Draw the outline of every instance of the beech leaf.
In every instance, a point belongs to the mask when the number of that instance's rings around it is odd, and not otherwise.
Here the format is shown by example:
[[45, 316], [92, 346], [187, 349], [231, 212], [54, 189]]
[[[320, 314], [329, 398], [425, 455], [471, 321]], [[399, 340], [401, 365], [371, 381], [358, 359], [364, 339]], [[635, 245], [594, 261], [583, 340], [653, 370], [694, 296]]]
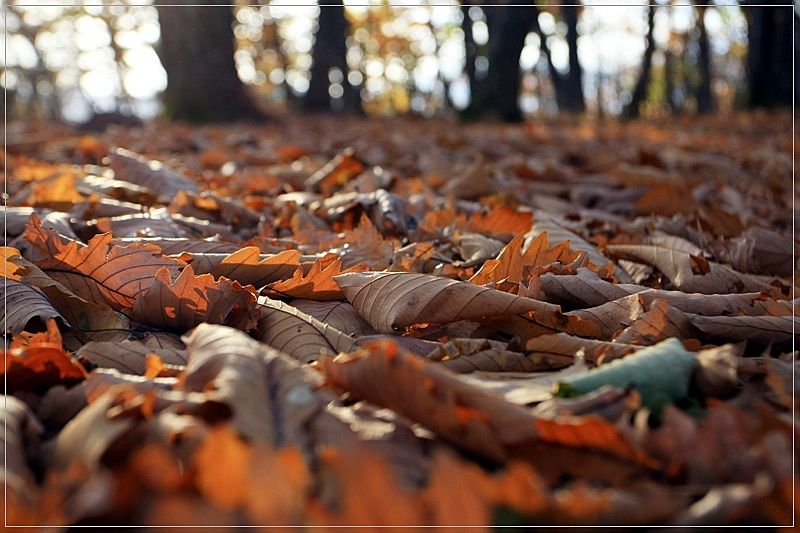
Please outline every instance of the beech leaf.
[[510, 315], [533, 312], [538, 321], [557, 321], [560, 314], [560, 308], [555, 305], [467, 283], [425, 274], [407, 273], [366, 272], [341, 274], [334, 278], [346, 297], [366, 320], [379, 332], [390, 333], [398, 329], [421, 323], [447, 323], [459, 320]]

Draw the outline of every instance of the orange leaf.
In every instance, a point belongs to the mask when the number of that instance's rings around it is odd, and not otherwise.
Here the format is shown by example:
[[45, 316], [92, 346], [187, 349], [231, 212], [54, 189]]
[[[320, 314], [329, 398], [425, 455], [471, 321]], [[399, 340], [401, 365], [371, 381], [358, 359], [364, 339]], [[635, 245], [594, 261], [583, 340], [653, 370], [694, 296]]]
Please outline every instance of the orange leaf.
[[155, 327], [183, 332], [201, 323], [222, 324], [244, 330], [251, 328], [255, 323], [255, 310], [256, 300], [252, 292], [237, 282], [222, 278], [217, 282], [211, 274], [195, 276], [192, 268], [189, 264], [173, 282], [168, 268], [162, 268], [156, 273], [154, 281], [148, 289], [137, 296], [132, 308], [125, 312], [133, 319]]
[[40, 390], [49, 388], [54, 385], [59, 384], [70, 386], [83, 380], [87, 375], [83, 367], [68, 354], [62, 347], [62, 339], [55, 320], [47, 319], [47, 331], [33, 335], [26, 346], [16, 341], [12, 342], [10, 349], [6, 354], [5, 372], [8, 394], [20, 390]]
[[528, 411], [483, 388], [466, 382], [453, 372], [433, 363], [426, 363], [423, 359], [400, 348], [393, 341], [368, 341], [363, 349], [352, 354], [334, 359], [321, 358], [321, 367], [331, 385], [344, 388], [355, 398], [362, 399], [393, 410], [425, 426], [464, 449], [496, 461], [503, 461], [507, 455], [506, 446], [536, 438], [533, 416]]
[[169, 275], [177, 276], [185, 263], [162, 256], [159, 247], [147, 244], [132, 244], [124, 247], [112, 244], [112, 234], [104, 234], [93, 237], [87, 245], [64, 238], [52, 230], [43, 227], [37, 216], [32, 214], [24, 236], [43, 259], [34, 262], [51, 277], [69, 288], [77, 295], [89, 301], [105, 303], [117, 310], [131, 307], [137, 297], [153, 283], [156, 273], [165, 267]]
[[305, 276], [302, 268], [298, 268], [291, 279], [274, 283], [268, 286], [262, 293], [274, 297], [289, 297], [316, 300], [341, 300], [345, 297], [332, 277], [343, 273], [354, 272], [365, 272], [369, 268], [365, 265], [357, 265], [349, 269], [341, 271], [342, 263], [340, 259], [332, 254], [327, 254], [314, 262]]
[[466, 225], [466, 229], [473, 232], [492, 235], [503, 234], [511, 235], [524, 234], [530, 230], [533, 220], [533, 212], [520, 212], [512, 209], [506, 206], [499, 206], [486, 215], [482, 212], [477, 213], [474, 217], [470, 217]]

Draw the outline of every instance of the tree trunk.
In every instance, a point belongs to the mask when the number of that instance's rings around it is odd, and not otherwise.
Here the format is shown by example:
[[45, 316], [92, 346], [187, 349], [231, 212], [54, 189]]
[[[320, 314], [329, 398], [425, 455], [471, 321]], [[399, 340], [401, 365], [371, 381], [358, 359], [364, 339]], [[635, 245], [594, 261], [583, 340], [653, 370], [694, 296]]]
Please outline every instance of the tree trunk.
[[558, 106], [564, 110], [579, 113], [585, 111], [585, 104], [582, 86], [582, 69], [578, 57], [577, 31], [578, 11], [576, 5], [566, 5], [562, 7], [567, 28], [567, 33], [566, 37], [569, 48], [569, 71], [561, 85], [562, 101]]
[[753, 7], [745, 7], [743, 11], [747, 17], [749, 30], [749, 45], [747, 65], [748, 92], [747, 99], [747, 107], [766, 107], [787, 106], [792, 104], [792, 50], [794, 45], [792, 31], [792, 17], [796, 17], [789, 3], [787, 6]]
[[708, 36], [704, 21], [707, 6], [697, 6], [698, 18], [697, 22], [699, 31], [698, 46], [699, 44], [699, 52], [698, 65], [700, 77], [700, 84], [697, 90], [696, 100], [698, 113], [707, 113], [713, 111], [713, 102], [711, 92], [710, 48]]
[[239, 78], [235, 66], [234, 58], [233, 13], [226, 0], [204, 0], [205, 5], [178, 6], [170, 5], [170, 0], [156, 0], [161, 30], [161, 41], [157, 51], [168, 78], [168, 85], [162, 96], [165, 114], [170, 118], [198, 122], [264, 119], [264, 115], [256, 106], [246, 88]]
[[655, 7], [651, 4], [648, 8], [648, 31], [646, 39], [646, 47], [643, 58], [641, 74], [633, 93], [631, 101], [623, 111], [623, 116], [627, 118], [634, 118], [639, 116], [641, 103], [646, 99], [646, 93], [650, 78], [652, 60], [652, 56], [655, 49], [655, 42], [653, 34]]
[[[346, 58], [346, 46], [345, 42], [347, 26], [342, 0], [319, 0], [320, 11], [317, 30], [312, 54], [313, 59], [309, 89], [303, 100], [304, 108], [310, 111], [360, 111], [360, 99], [357, 91], [347, 80], [348, 68]], [[330, 69], [338, 69], [342, 75], [341, 81], [337, 81], [343, 89], [341, 100], [333, 98], [329, 92], [332, 82], [329, 78]], [[334, 105], [336, 100], [339, 100], [338, 106]]]
[[492, 9], [486, 11], [489, 28], [489, 70], [487, 78], [480, 83], [464, 116], [468, 117], [485, 116], [494, 116], [508, 122], [520, 122], [523, 118], [519, 105], [520, 83], [520, 74], [519, 59], [524, 46], [525, 38], [538, 13], [536, 6], [517, 3]]

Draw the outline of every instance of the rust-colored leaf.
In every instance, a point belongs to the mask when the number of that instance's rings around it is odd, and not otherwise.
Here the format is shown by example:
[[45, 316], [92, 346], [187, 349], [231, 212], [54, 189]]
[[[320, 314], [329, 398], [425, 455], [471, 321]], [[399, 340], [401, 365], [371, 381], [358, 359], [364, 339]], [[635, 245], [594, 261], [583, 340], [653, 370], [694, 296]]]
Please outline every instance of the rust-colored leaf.
[[156, 272], [154, 281], [148, 289], [137, 296], [132, 308], [125, 312], [133, 319], [152, 326], [179, 332], [185, 331], [201, 323], [222, 324], [246, 330], [255, 324], [256, 316], [255, 312], [256, 300], [253, 289], [244, 288], [236, 281], [231, 281], [223, 278], [216, 282], [211, 274], [195, 275], [190, 264], [173, 280], [170, 276], [170, 270], [165, 267]]
[[243, 285], [251, 285], [259, 287], [291, 277], [300, 265], [301, 254], [296, 250], [286, 250], [274, 255], [264, 256], [257, 247], [249, 246], [226, 255], [222, 254], [190, 253], [190, 259], [186, 259], [191, 265], [197, 275], [207, 273], [217, 278], [223, 277], [237, 281]]
[[62, 339], [55, 320], [47, 319], [47, 331], [32, 335], [25, 346], [15, 340], [6, 353], [4, 374], [8, 393], [21, 390], [43, 390], [60, 383], [67, 385], [71, 385], [81, 381], [87, 376], [86, 371], [62, 348]]
[[151, 285], [158, 271], [165, 268], [169, 275], [176, 277], [186, 263], [162, 256], [158, 247], [145, 244], [133, 244], [123, 247], [111, 244], [112, 234], [99, 235], [91, 239], [87, 246], [75, 241], [66, 241], [52, 231], [42, 227], [37, 216], [32, 214], [25, 236], [42, 258], [34, 262], [50, 276], [86, 300], [105, 303], [117, 310], [132, 307], [137, 296]]
[[358, 265], [350, 269], [342, 270], [342, 263], [335, 255], [329, 254], [316, 260], [305, 275], [302, 268], [296, 269], [291, 279], [274, 283], [262, 290], [262, 294], [275, 297], [289, 297], [316, 300], [340, 300], [345, 297], [333, 277], [345, 272], [363, 272], [367, 270], [366, 265]]
[[[390, 408], [424, 425], [443, 437], [472, 452], [494, 460], [503, 460], [507, 458], [506, 446], [537, 437], [533, 418], [524, 410], [483, 389], [461, 381], [456, 374], [404, 351], [391, 341], [377, 341], [350, 355], [332, 359], [321, 359], [321, 366], [331, 385], [345, 389], [353, 396]], [[476, 415], [463, 417], [464, 409]]]

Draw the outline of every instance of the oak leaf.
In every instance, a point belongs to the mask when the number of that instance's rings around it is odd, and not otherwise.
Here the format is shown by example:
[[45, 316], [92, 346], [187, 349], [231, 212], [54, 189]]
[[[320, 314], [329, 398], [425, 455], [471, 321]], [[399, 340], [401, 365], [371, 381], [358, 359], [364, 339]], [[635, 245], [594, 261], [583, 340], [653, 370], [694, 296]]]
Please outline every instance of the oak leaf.
[[222, 324], [245, 330], [251, 328], [256, 321], [254, 288], [242, 287], [239, 282], [222, 278], [217, 282], [211, 274], [195, 276], [192, 268], [189, 264], [173, 281], [170, 275], [170, 269], [164, 267], [156, 272], [154, 281], [149, 287], [137, 296], [132, 307], [125, 311], [130, 318], [155, 327], [181, 332], [185, 331], [201, 323]]
[[87, 245], [60, 237], [52, 231], [44, 228], [33, 214], [25, 234], [26, 239], [42, 257], [36, 264], [51, 277], [64, 285], [77, 295], [87, 300], [104, 303], [116, 310], [132, 307], [137, 296], [152, 284], [157, 272], [164, 267], [168, 274], [176, 277], [186, 263], [164, 257], [158, 247], [145, 244], [133, 244], [123, 247], [112, 244], [112, 234], [104, 234], [93, 237]]

